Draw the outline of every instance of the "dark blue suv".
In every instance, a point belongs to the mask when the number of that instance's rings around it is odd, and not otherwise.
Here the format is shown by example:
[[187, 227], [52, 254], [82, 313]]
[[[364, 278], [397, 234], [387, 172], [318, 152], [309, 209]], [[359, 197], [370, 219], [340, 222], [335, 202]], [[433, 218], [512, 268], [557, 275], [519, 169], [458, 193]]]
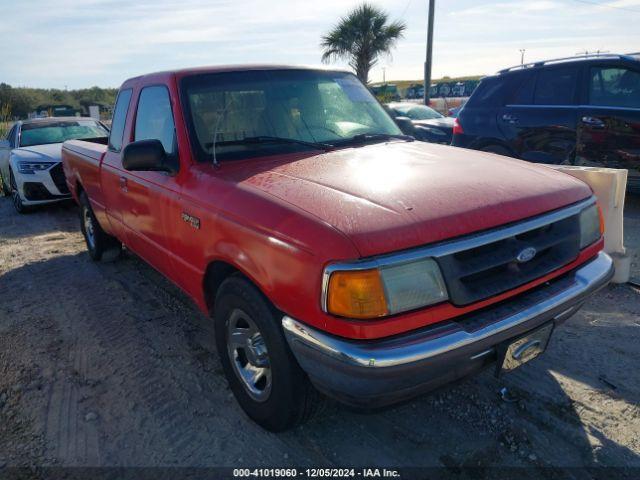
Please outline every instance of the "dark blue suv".
[[600, 54], [539, 62], [505, 69], [495, 75], [484, 78], [460, 112], [454, 130], [452, 145], [497, 153], [540, 163], [582, 165], [629, 169], [629, 190], [640, 191], [640, 60], [638, 54], [620, 55]]

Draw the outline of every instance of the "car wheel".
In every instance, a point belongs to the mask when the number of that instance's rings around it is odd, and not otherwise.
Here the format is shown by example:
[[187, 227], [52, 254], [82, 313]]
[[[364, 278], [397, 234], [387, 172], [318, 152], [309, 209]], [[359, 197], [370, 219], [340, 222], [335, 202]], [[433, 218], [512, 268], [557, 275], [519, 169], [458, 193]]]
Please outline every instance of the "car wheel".
[[11, 190], [10, 186], [6, 184], [6, 179], [0, 173], [0, 194], [6, 196], [11, 196]]
[[24, 205], [23, 201], [18, 189], [12, 170], [9, 171], [10, 177], [10, 188], [13, 205], [16, 211], [20, 214], [30, 213], [31, 209], [29, 207]]
[[514, 157], [514, 155], [506, 148], [502, 146], [498, 145], [488, 145], [486, 146], [481, 148], [481, 151], [492, 153], [509, 157]]
[[216, 344], [223, 368], [230, 387], [239, 404], [250, 418], [269, 431], [283, 431], [308, 420], [322, 405], [322, 398], [297, 363], [284, 337], [280, 323], [282, 316], [252, 283], [240, 276], [232, 276], [223, 282], [218, 291], [215, 302], [214, 317]]
[[80, 209], [80, 218], [81, 228], [87, 247], [89, 254], [92, 260], [97, 261], [101, 260], [105, 252], [114, 250], [116, 255], [120, 253], [122, 245], [116, 238], [109, 235], [102, 229], [93, 212], [87, 196], [85, 192], [81, 192], [79, 197]]

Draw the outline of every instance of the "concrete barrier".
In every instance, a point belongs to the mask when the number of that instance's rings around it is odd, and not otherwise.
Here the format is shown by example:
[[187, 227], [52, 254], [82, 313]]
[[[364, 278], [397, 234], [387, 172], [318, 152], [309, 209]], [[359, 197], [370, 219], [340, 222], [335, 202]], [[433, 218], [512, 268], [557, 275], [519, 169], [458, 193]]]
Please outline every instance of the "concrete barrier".
[[629, 282], [631, 258], [627, 255], [624, 245], [624, 232], [623, 228], [624, 212], [624, 207], [627, 179], [627, 170], [593, 167], [554, 165], [546, 165], [549, 167], [571, 175], [587, 183], [595, 193], [603, 213], [605, 224], [605, 251], [610, 254], [614, 261], [616, 272], [612, 283], [624, 283]]

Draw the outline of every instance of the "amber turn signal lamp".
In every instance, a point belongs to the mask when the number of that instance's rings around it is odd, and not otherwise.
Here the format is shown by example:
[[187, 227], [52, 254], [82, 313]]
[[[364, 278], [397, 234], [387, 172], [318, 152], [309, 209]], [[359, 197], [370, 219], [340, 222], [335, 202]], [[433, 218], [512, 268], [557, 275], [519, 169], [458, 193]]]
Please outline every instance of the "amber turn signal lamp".
[[381, 278], [378, 269], [355, 271], [339, 271], [332, 273], [329, 281], [327, 301], [327, 310], [332, 314], [339, 316], [357, 319], [370, 319], [387, 315], [388, 311]]
[[600, 232], [601, 236], [604, 235], [605, 231], [605, 224], [603, 212], [600, 206], [601, 205], [597, 205], [598, 214], [599, 216], [600, 228]]

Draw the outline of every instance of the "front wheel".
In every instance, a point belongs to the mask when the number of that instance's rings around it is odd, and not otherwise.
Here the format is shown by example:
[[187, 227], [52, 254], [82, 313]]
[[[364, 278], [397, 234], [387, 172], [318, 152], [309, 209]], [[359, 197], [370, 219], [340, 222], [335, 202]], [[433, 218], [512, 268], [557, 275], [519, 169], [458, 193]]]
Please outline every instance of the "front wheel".
[[282, 431], [304, 422], [321, 406], [321, 398], [297, 363], [289, 348], [279, 323], [282, 317], [255, 286], [241, 276], [232, 276], [223, 282], [216, 297], [214, 312], [214, 320], [216, 343], [223, 368], [233, 394], [247, 415], [264, 428], [271, 431]]
[[85, 192], [81, 192], [79, 197], [81, 230], [85, 239], [89, 254], [92, 260], [97, 261], [101, 260], [105, 252], [113, 250], [117, 255], [121, 252], [122, 245], [117, 239], [107, 234], [100, 226], [93, 212], [88, 198]]
[[17, 213], [22, 214], [28, 213], [31, 209], [29, 207], [24, 205], [23, 201], [18, 189], [16, 180], [15, 179], [12, 170], [10, 170], [10, 186], [12, 201], [14, 207]]
[[0, 195], [9, 196], [11, 195], [11, 189], [9, 185], [7, 185], [6, 180], [2, 174], [0, 174]]

